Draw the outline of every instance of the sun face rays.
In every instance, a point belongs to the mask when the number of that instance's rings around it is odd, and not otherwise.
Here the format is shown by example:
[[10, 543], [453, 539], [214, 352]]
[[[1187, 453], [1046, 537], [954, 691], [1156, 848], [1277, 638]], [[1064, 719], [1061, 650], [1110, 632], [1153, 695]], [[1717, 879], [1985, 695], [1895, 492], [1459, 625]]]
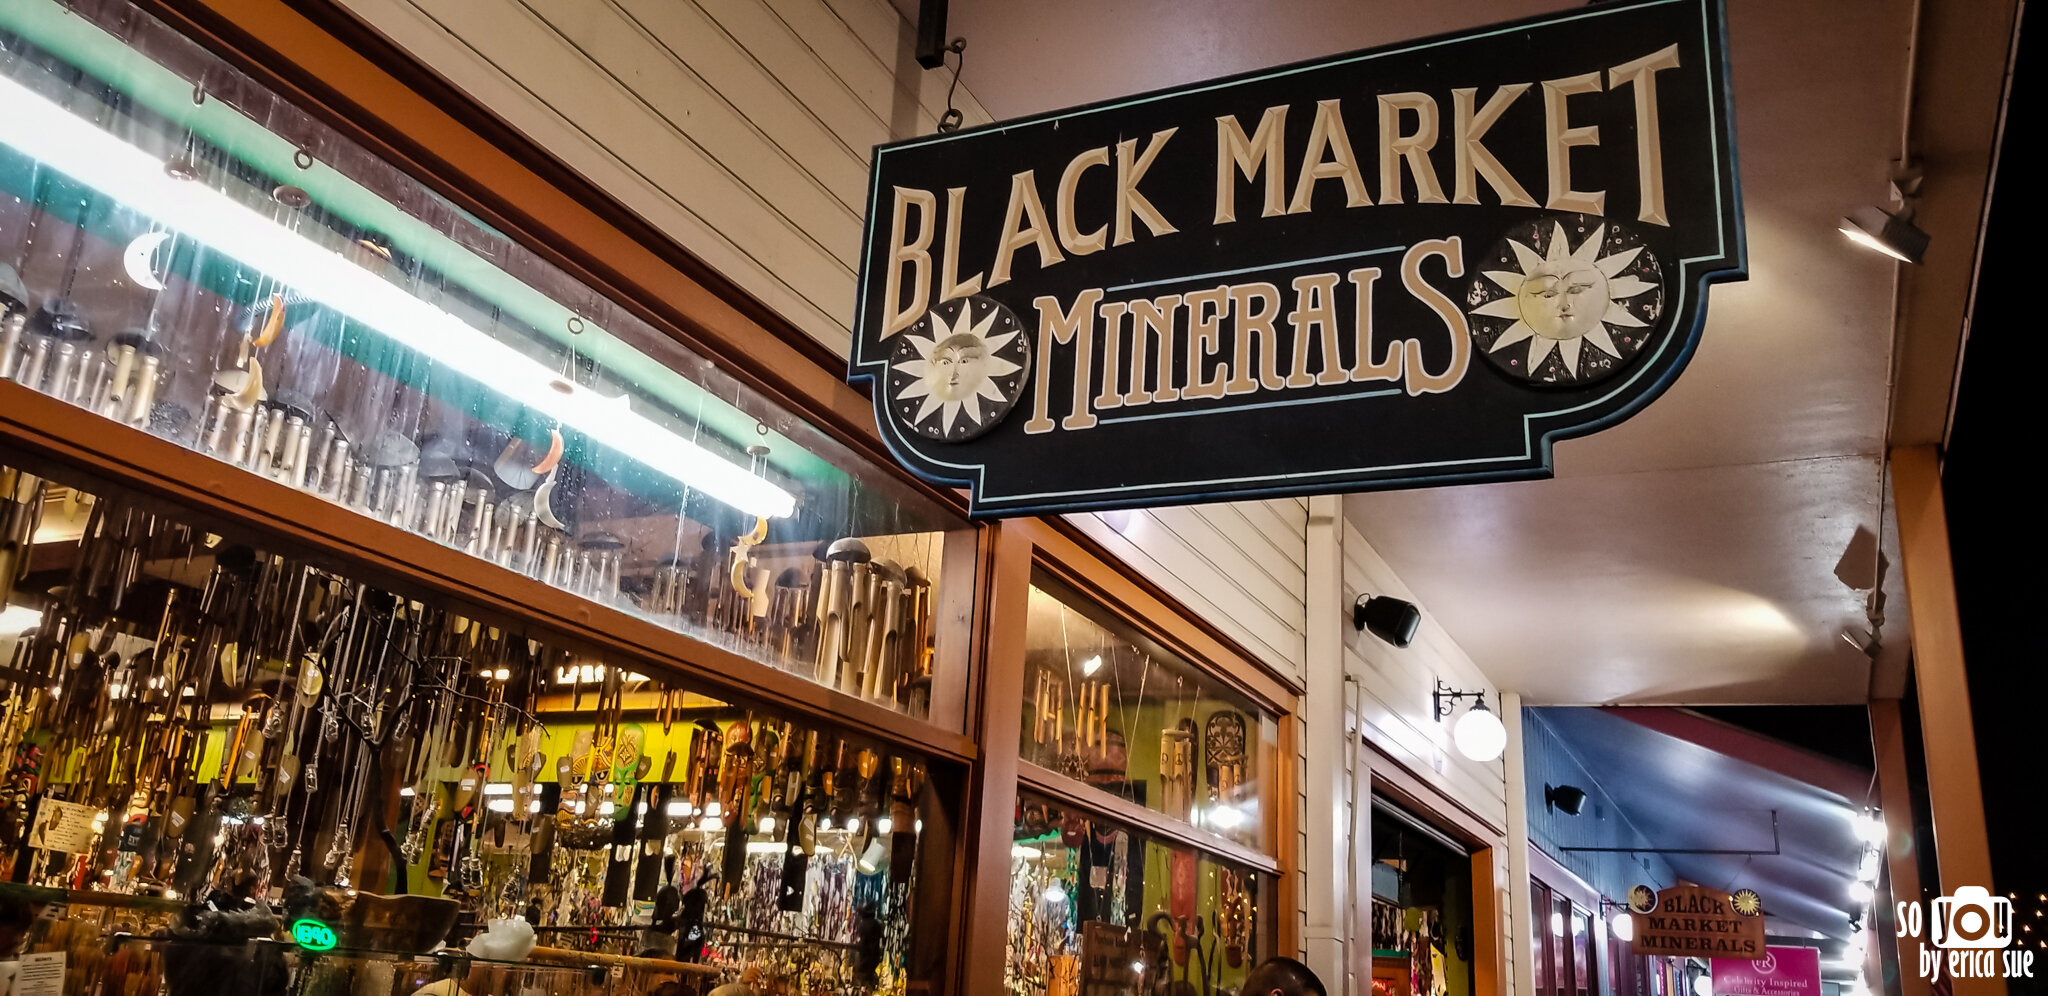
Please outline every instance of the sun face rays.
[[1639, 328], [1648, 325], [1632, 313], [1627, 300], [1657, 289], [1657, 285], [1625, 273], [1643, 252], [1640, 246], [1600, 257], [1607, 228], [1601, 224], [1574, 249], [1562, 223], [1553, 223], [1544, 253], [1511, 237], [1506, 241], [1518, 269], [1484, 270], [1482, 276], [1507, 293], [1472, 310], [1471, 314], [1510, 320], [1510, 324], [1493, 341], [1489, 350], [1495, 353], [1525, 342], [1525, 370], [1532, 374], [1555, 352], [1566, 370], [1575, 375], [1586, 344], [1617, 360], [1623, 357], [1608, 327]]
[[984, 425], [990, 414], [989, 401], [998, 409], [1009, 402], [997, 380], [1021, 370], [1021, 365], [998, 354], [1019, 335], [1017, 331], [989, 336], [999, 312], [992, 308], [976, 321], [972, 302], [964, 303], [951, 326], [937, 310], [930, 314], [931, 336], [908, 335], [905, 339], [917, 356], [897, 363], [894, 370], [910, 378], [896, 395], [897, 401], [923, 400], [909, 422], [919, 425], [937, 414], [941, 433], [950, 434], [962, 418], [975, 427]]

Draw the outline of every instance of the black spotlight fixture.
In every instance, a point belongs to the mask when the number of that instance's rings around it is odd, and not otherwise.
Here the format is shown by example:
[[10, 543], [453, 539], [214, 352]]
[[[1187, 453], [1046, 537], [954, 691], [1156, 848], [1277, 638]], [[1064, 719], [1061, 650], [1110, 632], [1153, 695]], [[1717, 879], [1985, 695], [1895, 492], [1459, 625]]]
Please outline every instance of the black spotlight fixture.
[[1857, 244], [1910, 264], [1921, 264], [1931, 236], [1911, 221], [1910, 209], [1894, 214], [1872, 205], [1856, 209], [1840, 220], [1839, 230]]
[[1544, 788], [1544, 798], [1546, 809], [1561, 811], [1570, 816], [1579, 816], [1582, 812], [1588, 795], [1583, 789], [1569, 785], [1554, 786], [1546, 784]]
[[1361, 594], [1355, 602], [1352, 616], [1355, 629], [1369, 632], [1396, 648], [1404, 648], [1410, 645], [1418, 630], [1421, 619], [1419, 608], [1411, 602], [1388, 596], [1374, 596]]

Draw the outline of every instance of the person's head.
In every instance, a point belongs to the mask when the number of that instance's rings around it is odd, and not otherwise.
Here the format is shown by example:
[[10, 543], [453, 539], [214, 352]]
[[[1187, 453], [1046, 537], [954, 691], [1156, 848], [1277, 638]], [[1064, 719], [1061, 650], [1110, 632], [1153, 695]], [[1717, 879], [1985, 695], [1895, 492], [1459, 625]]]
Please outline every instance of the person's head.
[[1325, 986], [1308, 967], [1293, 959], [1275, 956], [1261, 963], [1250, 972], [1240, 992], [1244, 996], [1328, 996]]

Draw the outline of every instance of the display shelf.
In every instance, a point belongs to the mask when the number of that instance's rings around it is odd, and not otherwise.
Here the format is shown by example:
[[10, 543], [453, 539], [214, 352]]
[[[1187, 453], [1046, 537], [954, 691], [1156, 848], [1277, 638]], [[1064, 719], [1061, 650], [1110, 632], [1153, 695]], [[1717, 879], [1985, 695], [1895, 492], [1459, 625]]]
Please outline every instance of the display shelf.
[[480, 559], [462, 556], [429, 539], [369, 518], [345, 513], [320, 498], [196, 453], [145, 432], [105, 420], [12, 382], [0, 381], [0, 452], [15, 451], [11, 461], [50, 476], [83, 478], [99, 488], [133, 492], [172, 503], [196, 522], [225, 535], [260, 535], [314, 558], [347, 564], [353, 572], [415, 598], [449, 598], [500, 624], [540, 630], [570, 647], [632, 658], [650, 674], [687, 682], [730, 700], [829, 715], [893, 743], [963, 762], [976, 756], [972, 739], [662, 627], [626, 612], [583, 599], [563, 597], [554, 587]]

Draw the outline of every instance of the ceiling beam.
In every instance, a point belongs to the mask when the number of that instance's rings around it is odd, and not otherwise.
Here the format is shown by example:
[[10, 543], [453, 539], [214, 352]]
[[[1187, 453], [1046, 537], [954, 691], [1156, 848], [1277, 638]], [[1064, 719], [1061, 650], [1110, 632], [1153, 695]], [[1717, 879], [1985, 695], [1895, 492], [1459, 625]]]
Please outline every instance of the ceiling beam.
[[1910, 42], [1907, 102], [1902, 142], [1905, 158], [1919, 162], [1924, 171], [1914, 220], [1932, 239], [1922, 266], [1899, 266], [1890, 446], [1944, 443], [1970, 314], [2016, 30], [2016, 0], [1919, 0], [1916, 25]]
[[1605, 707], [1601, 710], [1665, 735], [1842, 796], [1854, 804], [1863, 804], [1871, 789], [1872, 773], [1689, 710], [1663, 707]]

